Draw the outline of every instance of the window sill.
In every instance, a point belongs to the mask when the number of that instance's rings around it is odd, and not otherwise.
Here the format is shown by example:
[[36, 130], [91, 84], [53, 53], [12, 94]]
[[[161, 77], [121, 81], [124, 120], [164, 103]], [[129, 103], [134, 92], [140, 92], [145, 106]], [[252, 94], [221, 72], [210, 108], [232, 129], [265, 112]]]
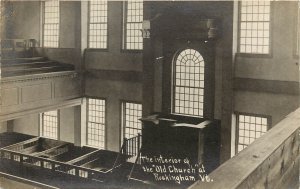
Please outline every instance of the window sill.
[[268, 53], [270, 54], [261, 54], [247, 53], [241, 53], [237, 52], [236, 55], [236, 57], [240, 57], [253, 58], [271, 58], [273, 57], [272, 54]]
[[86, 48], [86, 50], [85, 48], [86, 52], [109, 52], [108, 48], [104, 49], [100, 48]]
[[121, 53], [143, 53], [143, 49], [139, 50], [135, 50], [125, 49], [121, 49]]

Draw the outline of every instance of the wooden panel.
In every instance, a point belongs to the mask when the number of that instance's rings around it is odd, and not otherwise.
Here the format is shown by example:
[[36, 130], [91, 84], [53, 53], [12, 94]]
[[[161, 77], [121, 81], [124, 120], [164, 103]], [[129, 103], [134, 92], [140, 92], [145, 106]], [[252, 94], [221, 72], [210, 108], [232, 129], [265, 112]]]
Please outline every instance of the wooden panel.
[[42, 83], [44, 84], [39, 84], [28, 86], [26, 86], [22, 87], [22, 103], [32, 102], [35, 101], [51, 99], [51, 83]]
[[[1, 93], [8, 97], [3, 99], [2, 103], [0, 106], [0, 120], [6, 120], [11, 119], [25, 115], [32, 112], [40, 113], [58, 106], [63, 105], [70, 104], [74, 104], [74, 103], [69, 100], [79, 98], [81, 97], [81, 77], [79, 77], [78, 73], [73, 71], [66, 71], [64, 72], [60, 72], [41, 74], [32, 75], [28, 75], [20, 77], [14, 77], [2, 79], [1, 83], [3, 87]], [[76, 105], [80, 104], [80, 99], [77, 99], [75, 103]], [[8, 89], [4, 93], [3, 89]]]
[[2, 89], [2, 100], [3, 104], [1, 105], [6, 106], [17, 105], [19, 103], [18, 98], [19, 92], [18, 88], [14, 87], [15, 88], [8, 88]]

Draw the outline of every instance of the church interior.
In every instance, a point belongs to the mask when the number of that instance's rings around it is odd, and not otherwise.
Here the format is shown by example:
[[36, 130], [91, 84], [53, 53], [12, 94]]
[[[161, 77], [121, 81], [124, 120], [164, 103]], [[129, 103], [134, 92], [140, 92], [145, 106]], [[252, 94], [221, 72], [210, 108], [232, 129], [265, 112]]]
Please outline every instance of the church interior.
[[0, 36], [1, 40], [0, 99], [0, 188], [8, 189], [103, 188], [115, 189], [122, 188], [190, 188], [219, 189], [270, 188], [274, 189], [299, 188], [300, 124], [299, 46], [300, 42], [300, 1], [231, 1], [152, 1], [132, 0], [124, 1], [90, 0], [83, 1], [63, 0], [1, 0]]

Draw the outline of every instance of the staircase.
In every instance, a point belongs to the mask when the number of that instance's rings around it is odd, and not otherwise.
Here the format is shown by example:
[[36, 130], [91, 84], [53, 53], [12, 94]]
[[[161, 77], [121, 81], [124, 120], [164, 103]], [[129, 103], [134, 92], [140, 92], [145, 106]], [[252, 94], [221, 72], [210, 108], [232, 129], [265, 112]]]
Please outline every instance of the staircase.
[[2, 73], [2, 77], [10, 77], [26, 75], [39, 74], [44, 73], [55, 72], [66, 71], [70, 71], [74, 70], [74, 66], [69, 64], [62, 63], [55, 61], [47, 59], [49, 58], [43, 57], [33, 57], [29, 58], [25, 58], [7, 59], [2, 59], [1, 62], [2, 67], [1, 68]]

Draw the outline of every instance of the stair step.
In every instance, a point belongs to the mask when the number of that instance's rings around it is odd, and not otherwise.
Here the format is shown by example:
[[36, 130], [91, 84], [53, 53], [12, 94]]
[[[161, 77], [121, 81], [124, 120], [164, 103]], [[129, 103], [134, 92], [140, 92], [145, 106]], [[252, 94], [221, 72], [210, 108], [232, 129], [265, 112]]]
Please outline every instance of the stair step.
[[6, 64], [2, 65], [2, 71], [11, 70], [26, 69], [42, 67], [54, 66], [61, 65], [65, 65], [55, 61], [46, 61], [44, 62], [34, 62], [28, 63], [12, 64]]
[[9, 72], [2, 72], [2, 77], [10, 77], [24, 75], [28, 75], [37, 74], [53, 72], [68, 71], [74, 70], [68, 67], [63, 67], [59, 66], [61, 67], [54, 67], [42, 68], [38, 68], [30, 70], [29, 68], [29, 70], [25, 70]]
[[2, 66], [4, 64], [13, 64], [22, 63], [20, 64], [24, 63], [37, 62], [47, 61], [49, 59], [45, 57], [27, 57], [29, 58], [25, 57], [27, 58], [12, 58], [4, 59], [6, 58], [1, 59]]

